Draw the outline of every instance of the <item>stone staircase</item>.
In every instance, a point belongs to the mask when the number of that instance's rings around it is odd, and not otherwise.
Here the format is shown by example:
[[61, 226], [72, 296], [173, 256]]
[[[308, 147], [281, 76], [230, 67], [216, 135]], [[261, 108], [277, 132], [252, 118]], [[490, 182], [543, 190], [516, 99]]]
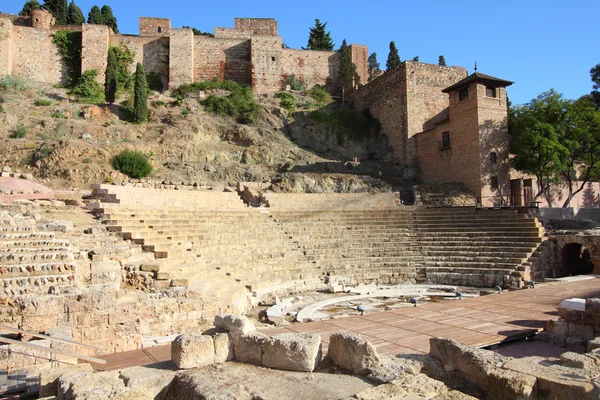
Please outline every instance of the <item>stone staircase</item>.
[[[158, 208], [143, 207], [120, 198], [111, 197], [108, 189], [102, 194], [110, 203], [97, 203], [93, 207], [110, 231], [142, 247], [151, 257], [130, 274], [142, 276], [153, 290], [185, 288], [217, 302], [220, 311], [242, 311], [267, 295], [292, 293], [325, 288], [327, 284], [343, 281], [348, 284], [369, 283], [434, 283], [482, 287], [507, 286], [527, 277], [527, 261], [541, 242], [541, 227], [537, 221], [509, 209], [485, 210], [468, 207], [439, 208], [401, 207], [393, 205], [393, 197], [343, 196], [336, 200], [331, 194], [312, 199], [302, 195], [285, 198], [284, 206], [259, 209], [226, 205], [223, 211], [216, 210], [217, 204], [197, 193], [188, 197], [199, 202], [186, 207], [179, 206], [167, 207], [163, 200]], [[330, 199], [336, 202], [349, 205], [349, 211], [323, 210]], [[299, 204], [296, 211], [291, 210], [294, 197]], [[279, 194], [271, 198], [282, 200], [284, 195]], [[233, 198], [218, 195], [219, 200]]]
[[525, 273], [529, 259], [542, 241], [543, 228], [537, 220], [518, 213], [511, 209], [486, 210], [469, 207], [429, 208], [416, 210], [414, 214], [412, 232], [419, 247], [420, 260], [425, 276], [420, 277], [427, 282], [482, 287], [506, 286], [518, 279], [530, 279]]
[[77, 268], [69, 240], [59, 237], [59, 233], [52, 231], [40, 231], [35, 224], [35, 220], [28, 218], [14, 218], [5, 213], [0, 218], [0, 297], [10, 297], [39, 294], [58, 293], [65, 288], [73, 287]]

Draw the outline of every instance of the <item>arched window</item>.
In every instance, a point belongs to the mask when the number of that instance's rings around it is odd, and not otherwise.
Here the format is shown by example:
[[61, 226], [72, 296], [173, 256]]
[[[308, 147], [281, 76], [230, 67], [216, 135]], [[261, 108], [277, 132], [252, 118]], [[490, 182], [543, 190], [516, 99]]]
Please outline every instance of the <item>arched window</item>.
[[158, 33], [162, 33], [162, 28], [160, 27], [158, 27]]

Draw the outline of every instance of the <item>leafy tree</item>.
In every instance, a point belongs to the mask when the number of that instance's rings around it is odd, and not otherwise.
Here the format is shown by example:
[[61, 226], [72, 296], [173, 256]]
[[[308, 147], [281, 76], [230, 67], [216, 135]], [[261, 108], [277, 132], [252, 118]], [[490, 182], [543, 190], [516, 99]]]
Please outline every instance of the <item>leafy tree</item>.
[[113, 104], [115, 100], [117, 89], [117, 59], [114, 47], [110, 47], [108, 52], [107, 61], [107, 65], [105, 73], [105, 99], [109, 104]]
[[567, 184], [569, 193], [562, 207], [568, 207], [573, 197], [584, 189], [587, 182], [600, 176], [600, 114], [591, 96], [584, 96], [569, 105], [562, 126], [560, 141], [566, 149], [561, 158], [562, 169], [559, 174]]
[[37, 0], [29, 0], [24, 3], [22, 10], [17, 14], [20, 16], [28, 16], [32, 10], [37, 10], [41, 8], [41, 6]]
[[94, 5], [88, 14], [88, 18], [87, 23], [90, 24], [103, 24], [102, 15], [101, 11], [99, 7]]
[[117, 25], [117, 20], [114, 16], [111, 7], [107, 5], [104, 5], [101, 9], [102, 23], [105, 25], [109, 26], [115, 33], [119, 33], [119, 31]]
[[215, 35], [209, 32], [204, 32], [196, 28], [187, 26], [182, 26], [182, 28], [187, 28], [192, 29], [194, 35], [213, 37]]
[[85, 19], [82, 12], [81, 8], [76, 5], [73, 0], [69, 3], [66, 21], [67, 25], [81, 25], [85, 23]]
[[371, 81], [381, 73], [380, 64], [377, 60], [377, 56], [376, 52], [373, 52], [368, 58], [368, 79], [369, 83]]
[[326, 27], [327, 23], [321, 23], [319, 19], [315, 19], [315, 26], [310, 29], [308, 42], [307, 49], [312, 50], [333, 51], [334, 45], [330, 36], [330, 32], [326, 32]]
[[536, 176], [538, 183], [538, 192], [535, 198], [547, 194], [550, 186], [562, 180], [566, 183], [569, 193], [562, 207], [568, 207], [574, 195], [583, 190], [587, 182], [596, 176], [600, 170], [600, 112], [596, 108], [590, 96], [584, 97], [574, 102], [564, 99], [561, 94], [551, 90], [542, 94], [528, 104], [516, 107], [510, 113], [510, 129], [514, 136], [513, 147], [516, 155], [513, 161], [516, 168]]
[[438, 65], [441, 66], [446, 66], [446, 61], [443, 55], [440, 55], [438, 59]]
[[593, 89], [594, 89], [591, 93], [592, 97], [596, 104], [598, 109], [600, 109], [600, 64], [598, 64], [590, 70], [591, 77], [593, 84]]
[[394, 41], [391, 41], [389, 46], [390, 50], [386, 64], [386, 68], [388, 71], [396, 68], [400, 66], [401, 65], [401, 61]]
[[136, 68], [135, 76], [134, 97], [134, 103], [133, 118], [135, 123], [143, 123], [147, 122], [148, 118], [148, 106], [147, 102], [148, 90], [146, 79], [146, 75], [143, 67], [141, 63], [137, 63]]
[[412, 61], [419, 62], [419, 56], [415, 56], [412, 60]]
[[55, 17], [56, 21], [56, 25], [65, 25], [67, 21], [67, 0], [46, 0], [42, 8], [50, 12]]

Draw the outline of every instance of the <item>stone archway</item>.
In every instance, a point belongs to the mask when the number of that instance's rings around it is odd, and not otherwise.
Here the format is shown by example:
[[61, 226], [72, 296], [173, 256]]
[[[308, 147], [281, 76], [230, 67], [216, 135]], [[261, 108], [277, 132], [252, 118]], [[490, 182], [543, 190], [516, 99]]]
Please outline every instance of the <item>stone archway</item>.
[[592, 262], [590, 251], [580, 243], [568, 243], [561, 248], [561, 261], [562, 269], [567, 276], [576, 275], [582, 275], [591, 274], [594, 269], [594, 265]]

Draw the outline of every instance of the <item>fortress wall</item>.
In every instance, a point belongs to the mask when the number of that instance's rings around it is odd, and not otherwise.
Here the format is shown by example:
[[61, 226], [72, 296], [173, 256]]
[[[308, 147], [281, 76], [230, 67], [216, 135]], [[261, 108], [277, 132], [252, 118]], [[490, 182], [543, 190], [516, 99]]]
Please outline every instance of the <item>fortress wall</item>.
[[331, 89], [338, 87], [339, 75], [339, 66], [340, 58], [338, 52], [301, 50], [283, 49], [281, 53], [281, 65], [283, 78], [284, 82], [286, 77], [293, 74], [297, 77], [303, 80], [306, 84], [308, 89], [316, 85], [326, 86]]
[[67, 68], [57, 48], [52, 41], [52, 30], [39, 29], [19, 26], [13, 26], [12, 59], [12, 74], [23, 77], [29, 80], [54, 84], [62, 83], [68, 74]]
[[194, 81], [205, 81], [210, 80], [216, 77], [220, 79], [229, 79], [242, 84], [251, 85], [250, 41], [247, 38], [237, 39], [212, 38], [204, 36], [194, 36], [194, 50], [193, 77]]
[[13, 56], [12, 52], [13, 38], [13, 24], [11, 20], [6, 18], [0, 18], [0, 76], [11, 75], [12, 73]]
[[379, 210], [392, 209], [396, 208], [396, 195], [393, 193], [379, 193], [375, 194], [365, 193], [339, 193], [317, 194], [295, 194], [265, 193], [265, 197], [269, 202], [270, 210], [275, 211], [321, 211], [342, 210], [346, 211], [365, 210]]
[[194, 38], [193, 31], [189, 28], [183, 28], [181, 29], [172, 29], [169, 45], [169, 52], [170, 56], [169, 67], [169, 88], [173, 89], [183, 84], [194, 82]]
[[280, 36], [270, 37], [263, 36], [261, 37], [251, 37], [252, 83], [254, 93], [259, 94], [278, 91], [283, 88], [282, 67], [282, 41]]
[[139, 20], [140, 36], [145, 37], [143, 36], [155, 37], [159, 36], [165, 37], [169, 37], [171, 33], [171, 26], [170, 19], [166, 18], [158, 18], [140, 17]]
[[82, 41], [82, 73], [88, 70], [98, 70], [97, 81], [103, 85], [107, 61], [110, 28], [103, 25], [83, 24]]
[[406, 123], [407, 123], [406, 106], [406, 89], [405, 68], [401, 67], [385, 73], [368, 84], [359, 88], [353, 95], [355, 108], [360, 111], [368, 108], [374, 117], [380, 121], [383, 133], [387, 136], [391, 147], [394, 160], [403, 164], [405, 163]]
[[131, 72], [135, 71], [136, 62], [142, 63], [146, 73], [153, 72], [167, 77], [169, 73], [169, 37], [144, 37], [125, 35], [110, 35], [110, 46], [125, 46], [134, 51], [135, 55], [134, 62], [131, 67]]
[[356, 66], [356, 73], [360, 79], [360, 84], [363, 85], [367, 84], [368, 80], [368, 59], [369, 55], [368, 51], [368, 47], [364, 45], [351, 44], [350, 46], [352, 61]]
[[278, 25], [276, 20], [272, 18], [235, 18], [234, 23], [234, 29], [244, 31], [252, 32], [253, 35], [270, 36], [278, 36]]

